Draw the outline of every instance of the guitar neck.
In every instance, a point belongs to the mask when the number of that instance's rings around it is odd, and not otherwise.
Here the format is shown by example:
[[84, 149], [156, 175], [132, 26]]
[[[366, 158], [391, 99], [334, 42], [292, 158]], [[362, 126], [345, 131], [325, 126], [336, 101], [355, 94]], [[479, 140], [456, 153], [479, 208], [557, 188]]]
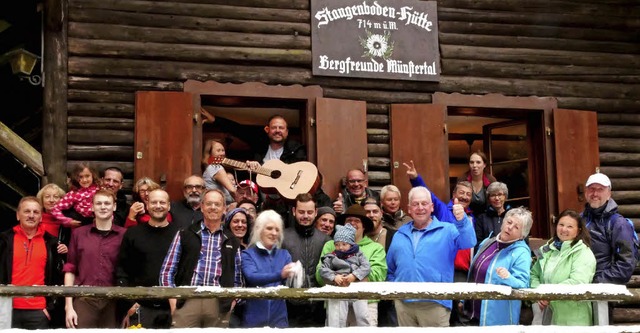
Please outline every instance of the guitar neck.
[[[239, 169], [244, 169], [249, 170], [247, 163], [229, 159], [228, 158], [224, 158], [220, 163], [220, 164], [228, 166]], [[251, 171], [253, 172], [270, 177], [272, 172], [272, 170], [261, 166], [257, 170]]]

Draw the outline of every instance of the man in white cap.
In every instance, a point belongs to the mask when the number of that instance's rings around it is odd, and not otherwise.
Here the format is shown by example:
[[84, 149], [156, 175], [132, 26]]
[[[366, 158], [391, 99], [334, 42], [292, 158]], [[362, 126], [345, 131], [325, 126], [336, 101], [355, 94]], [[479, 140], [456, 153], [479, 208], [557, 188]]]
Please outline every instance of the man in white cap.
[[600, 283], [626, 284], [630, 279], [637, 264], [633, 233], [634, 229], [618, 211], [618, 205], [611, 197], [611, 181], [605, 174], [595, 173], [589, 177], [586, 183], [586, 205], [582, 215], [585, 219], [586, 225], [590, 232], [591, 240], [591, 248], [597, 260], [596, 272], [594, 276], [593, 283]]

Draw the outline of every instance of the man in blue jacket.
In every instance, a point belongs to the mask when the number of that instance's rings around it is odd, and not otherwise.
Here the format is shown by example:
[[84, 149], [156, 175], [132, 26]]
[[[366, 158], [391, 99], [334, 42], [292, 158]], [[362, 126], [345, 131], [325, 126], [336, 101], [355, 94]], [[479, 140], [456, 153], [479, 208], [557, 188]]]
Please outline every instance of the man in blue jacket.
[[586, 183], [586, 191], [585, 195], [587, 203], [582, 214], [585, 219], [586, 225], [590, 232], [591, 240], [591, 248], [597, 260], [596, 272], [594, 276], [593, 283], [599, 283], [627, 284], [632, 275], [637, 263], [635, 255], [636, 252], [633, 235], [635, 231], [622, 215], [618, 214], [618, 206], [611, 196], [611, 181], [605, 174], [595, 173], [589, 177]]
[[[387, 254], [388, 280], [394, 282], [453, 282], [454, 268], [454, 259], [458, 250], [473, 247], [476, 241], [473, 225], [466, 214], [462, 205], [454, 201], [453, 211], [456, 221], [455, 223], [440, 221], [432, 215], [434, 207], [431, 197], [431, 193], [424, 187], [419, 186], [412, 189], [409, 193], [409, 202], [408, 211], [414, 220], [399, 228], [394, 237]], [[452, 300], [396, 300], [395, 305], [397, 312], [399, 326], [416, 326], [420, 327], [439, 326], [449, 326], [449, 320], [452, 304]]]

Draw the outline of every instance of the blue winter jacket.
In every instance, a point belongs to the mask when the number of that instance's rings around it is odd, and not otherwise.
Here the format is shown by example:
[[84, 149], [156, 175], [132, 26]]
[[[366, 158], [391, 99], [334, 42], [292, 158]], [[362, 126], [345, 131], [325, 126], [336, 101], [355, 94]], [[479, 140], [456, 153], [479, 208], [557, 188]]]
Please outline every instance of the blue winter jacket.
[[[485, 284], [505, 285], [515, 288], [528, 288], [530, 283], [531, 255], [530, 249], [524, 240], [519, 240], [498, 252], [493, 259], [490, 264], [485, 277]], [[511, 325], [519, 325], [521, 302], [520, 300], [481, 300], [480, 326]], [[472, 261], [469, 272], [470, 276], [479, 255], [485, 251], [490, 245], [496, 242], [496, 237], [486, 239], [482, 242], [477, 253]], [[507, 279], [503, 279], [496, 274], [496, 268], [503, 267], [509, 271], [510, 275]]]
[[591, 240], [591, 248], [597, 260], [596, 272], [594, 276], [593, 283], [600, 283], [626, 284], [630, 279], [637, 264], [634, 252], [635, 248], [633, 234], [635, 231], [625, 219], [625, 218], [618, 214], [618, 205], [611, 197], [608, 201], [604, 210], [600, 216], [596, 216], [591, 208], [586, 203], [585, 210], [582, 214], [585, 219], [586, 225], [590, 232]]
[[[432, 220], [420, 237], [415, 247], [412, 232], [414, 222], [412, 221], [400, 227], [394, 236], [387, 255], [388, 274], [387, 279], [392, 282], [453, 282], [454, 268], [454, 259], [458, 250], [473, 247], [476, 241], [473, 225], [465, 214], [464, 220], [454, 223], [440, 221], [432, 215]], [[429, 301], [438, 303], [451, 310], [452, 300], [406, 300], [410, 302], [417, 301]]]
[[[271, 287], [283, 285], [284, 281], [281, 276], [281, 272], [284, 266], [291, 262], [291, 256], [287, 250], [275, 248], [270, 253], [265, 249], [253, 245], [249, 249], [242, 251], [242, 270], [246, 283], [246, 287]], [[287, 310], [285, 300], [281, 299], [248, 299], [246, 302], [243, 323], [243, 327], [262, 327], [267, 326], [271, 327], [284, 328], [288, 327], [288, 323]]]

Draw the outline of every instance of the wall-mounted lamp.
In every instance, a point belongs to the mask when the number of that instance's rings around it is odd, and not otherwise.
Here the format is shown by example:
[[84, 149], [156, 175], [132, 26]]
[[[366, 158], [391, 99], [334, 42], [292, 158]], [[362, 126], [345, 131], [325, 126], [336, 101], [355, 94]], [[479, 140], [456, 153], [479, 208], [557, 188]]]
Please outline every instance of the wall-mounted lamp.
[[30, 84], [35, 85], [40, 85], [42, 82], [42, 77], [39, 75], [31, 75], [37, 61], [40, 57], [22, 48], [19, 48], [6, 53], [3, 58], [7, 59], [11, 66], [13, 74], [17, 75], [22, 79], [27, 79]]

